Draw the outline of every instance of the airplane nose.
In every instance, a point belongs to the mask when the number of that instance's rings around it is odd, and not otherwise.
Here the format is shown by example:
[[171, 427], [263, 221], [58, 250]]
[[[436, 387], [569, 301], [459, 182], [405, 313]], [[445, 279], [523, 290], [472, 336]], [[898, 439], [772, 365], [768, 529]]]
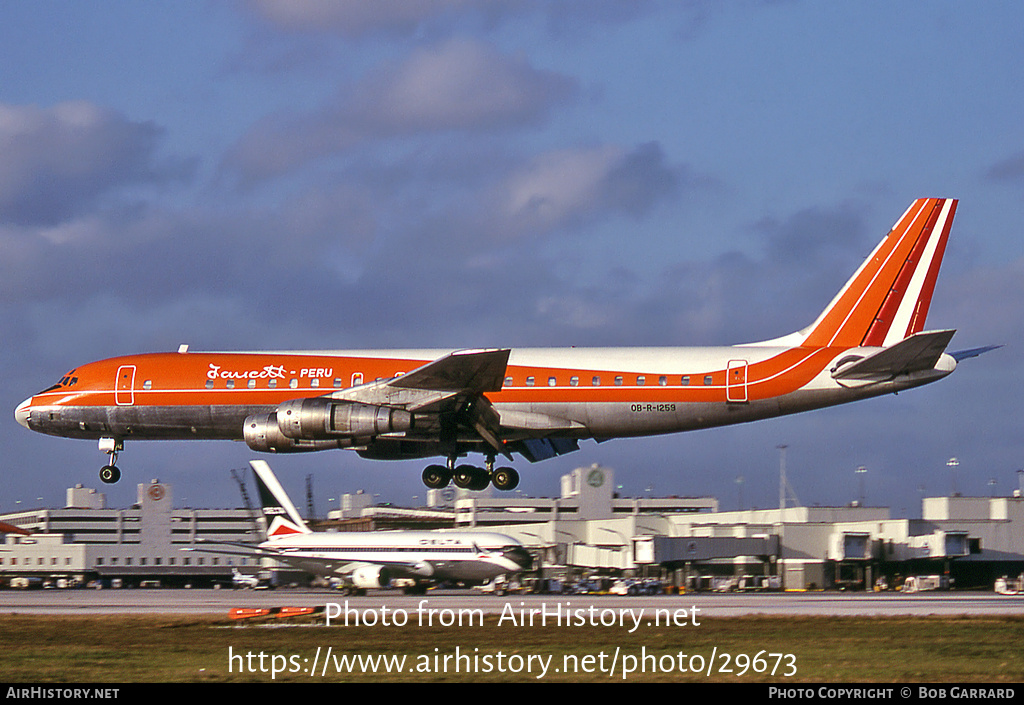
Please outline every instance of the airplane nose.
[[26, 428], [29, 428], [28, 423], [32, 399], [30, 398], [24, 401], [15, 408], [15, 417], [18, 423]]

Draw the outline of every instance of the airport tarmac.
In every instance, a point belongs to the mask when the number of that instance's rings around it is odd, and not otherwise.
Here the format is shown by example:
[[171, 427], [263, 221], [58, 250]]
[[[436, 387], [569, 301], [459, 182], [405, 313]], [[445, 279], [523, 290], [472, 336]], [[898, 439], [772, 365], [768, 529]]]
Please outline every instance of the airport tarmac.
[[0, 611], [7, 613], [52, 615], [63, 614], [182, 614], [227, 615], [232, 607], [321, 607], [333, 602], [360, 610], [400, 609], [410, 613], [420, 609], [453, 610], [480, 610], [488, 614], [499, 614], [508, 609], [527, 609], [588, 608], [592, 605], [599, 609], [642, 608], [650, 615], [657, 609], [677, 610], [695, 608], [705, 617], [730, 617], [758, 615], [865, 616], [887, 616], [1024, 615], [1024, 596], [1004, 596], [993, 593], [932, 592], [907, 595], [896, 593], [764, 593], [740, 594], [694, 593], [672, 596], [634, 597], [587, 595], [512, 595], [500, 597], [468, 591], [430, 591], [426, 595], [412, 596], [390, 591], [376, 591], [361, 597], [344, 596], [329, 590], [280, 589], [274, 590], [149, 589], [85, 590], [0, 590]]

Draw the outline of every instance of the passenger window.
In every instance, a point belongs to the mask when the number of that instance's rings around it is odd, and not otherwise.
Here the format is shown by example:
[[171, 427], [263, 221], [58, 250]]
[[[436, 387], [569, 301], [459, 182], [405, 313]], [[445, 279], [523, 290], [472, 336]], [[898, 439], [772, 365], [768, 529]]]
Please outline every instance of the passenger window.
[[358, 386], [363, 384], [363, 373], [354, 373], [352, 376], [352, 386]]
[[277, 379], [270, 379], [268, 383], [268, 387], [271, 388], [276, 388], [277, 386]]
[[298, 387], [298, 380], [294, 378], [289, 380], [289, 382], [288, 386], [293, 389]]
[[213, 389], [214, 387], [214, 380], [207, 380], [206, 384], [205, 385], [206, 389]]
[[234, 389], [235, 387], [235, 380], [228, 380], [226, 384], [227, 388], [230, 389]]
[[256, 380], [257, 379], [253, 378], [248, 380], [247, 387], [250, 389], [255, 389], [256, 387]]
[[643, 376], [637, 376], [636, 381], [637, 386], [644, 386], [645, 384], [645, 377]]
[[320, 386], [320, 380], [317, 378], [312, 378], [310, 384], [311, 387], [315, 388]]
[[614, 378], [614, 382], [615, 386], [621, 386], [623, 383], [623, 377], [621, 376], [617, 376]]
[[504, 384], [503, 386], [507, 387], [511, 387], [513, 383], [513, 379], [510, 375], [504, 379]]
[[681, 385], [684, 386], [688, 386], [690, 383], [690, 377], [688, 376], [683, 376], [681, 379]]
[[601, 381], [600, 376], [594, 376], [592, 379], [592, 386], [599, 386], [601, 385]]
[[333, 386], [336, 388], [341, 388], [342, 384], [342, 380], [339, 378], [334, 378], [333, 382]]
[[658, 383], [661, 386], [666, 386], [667, 384], [667, 376], [661, 375], [663, 376], [659, 376]]
[[570, 385], [574, 387], [579, 385], [579, 377], [577, 376], [572, 376], [570, 379]]
[[708, 375], [704, 376], [704, 386], [711, 386], [712, 384], [712, 375]]
[[531, 387], [535, 386], [535, 377], [533, 376], [528, 376], [526, 379], [526, 386]]
[[146, 390], [151, 390], [152, 388], [152, 380], [145, 380], [143, 384], [143, 389]]

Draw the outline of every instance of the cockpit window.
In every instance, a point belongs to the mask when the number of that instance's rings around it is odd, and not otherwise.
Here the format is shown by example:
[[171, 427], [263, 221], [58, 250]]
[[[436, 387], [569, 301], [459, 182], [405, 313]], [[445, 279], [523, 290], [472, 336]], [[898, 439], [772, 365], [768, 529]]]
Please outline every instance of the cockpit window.
[[72, 370], [60, 379], [58, 383], [47, 388], [41, 392], [41, 394], [60, 389], [73, 386], [78, 383], [78, 377], [74, 375], [76, 370]]

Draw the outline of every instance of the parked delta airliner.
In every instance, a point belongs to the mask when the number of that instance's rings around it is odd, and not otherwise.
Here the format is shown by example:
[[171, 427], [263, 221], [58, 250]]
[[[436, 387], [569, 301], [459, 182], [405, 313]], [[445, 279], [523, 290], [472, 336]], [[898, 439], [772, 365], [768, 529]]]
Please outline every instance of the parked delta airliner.
[[[899, 391], [936, 381], [954, 371], [958, 360], [982, 351], [944, 354], [954, 330], [923, 331], [957, 200], [916, 199], [812, 325], [778, 339], [729, 347], [512, 349], [205, 353], [187, 351], [126, 356], [79, 366], [16, 408], [17, 421], [31, 430], [58, 436], [95, 439], [111, 461], [99, 471], [104, 482], [116, 482], [121, 475], [115, 463], [126, 439], [243, 439], [253, 450], [282, 453], [347, 448], [371, 459], [446, 458], [446, 463], [427, 466], [422, 479], [429, 488], [445, 487], [450, 481], [465, 489], [515, 489], [520, 477], [512, 467], [493, 468], [497, 457], [518, 454], [533, 462], [578, 449], [579, 440], [663, 434], [744, 422], [814, 409]], [[483, 454], [486, 466], [456, 465], [458, 458], [475, 451]]]
[[415, 584], [408, 592], [422, 592], [428, 585], [443, 581], [463, 581], [481, 583], [502, 575], [513, 575], [532, 568], [530, 553], [516, 540], [500, 533], [463, 531], [446, 532], [432, 531], [312, 532], [301, 518], [266, 461], [250, 461], [255, 477], [266, 525], [267, 539], [256, 547], [245, 544], [222, 544], [225, 548], [202, 548], [189, 550], [252, 557], [269, 557], [315, 575], [344, 579], [349, 586], [361, 590], [386, 587], [396, 578]]

